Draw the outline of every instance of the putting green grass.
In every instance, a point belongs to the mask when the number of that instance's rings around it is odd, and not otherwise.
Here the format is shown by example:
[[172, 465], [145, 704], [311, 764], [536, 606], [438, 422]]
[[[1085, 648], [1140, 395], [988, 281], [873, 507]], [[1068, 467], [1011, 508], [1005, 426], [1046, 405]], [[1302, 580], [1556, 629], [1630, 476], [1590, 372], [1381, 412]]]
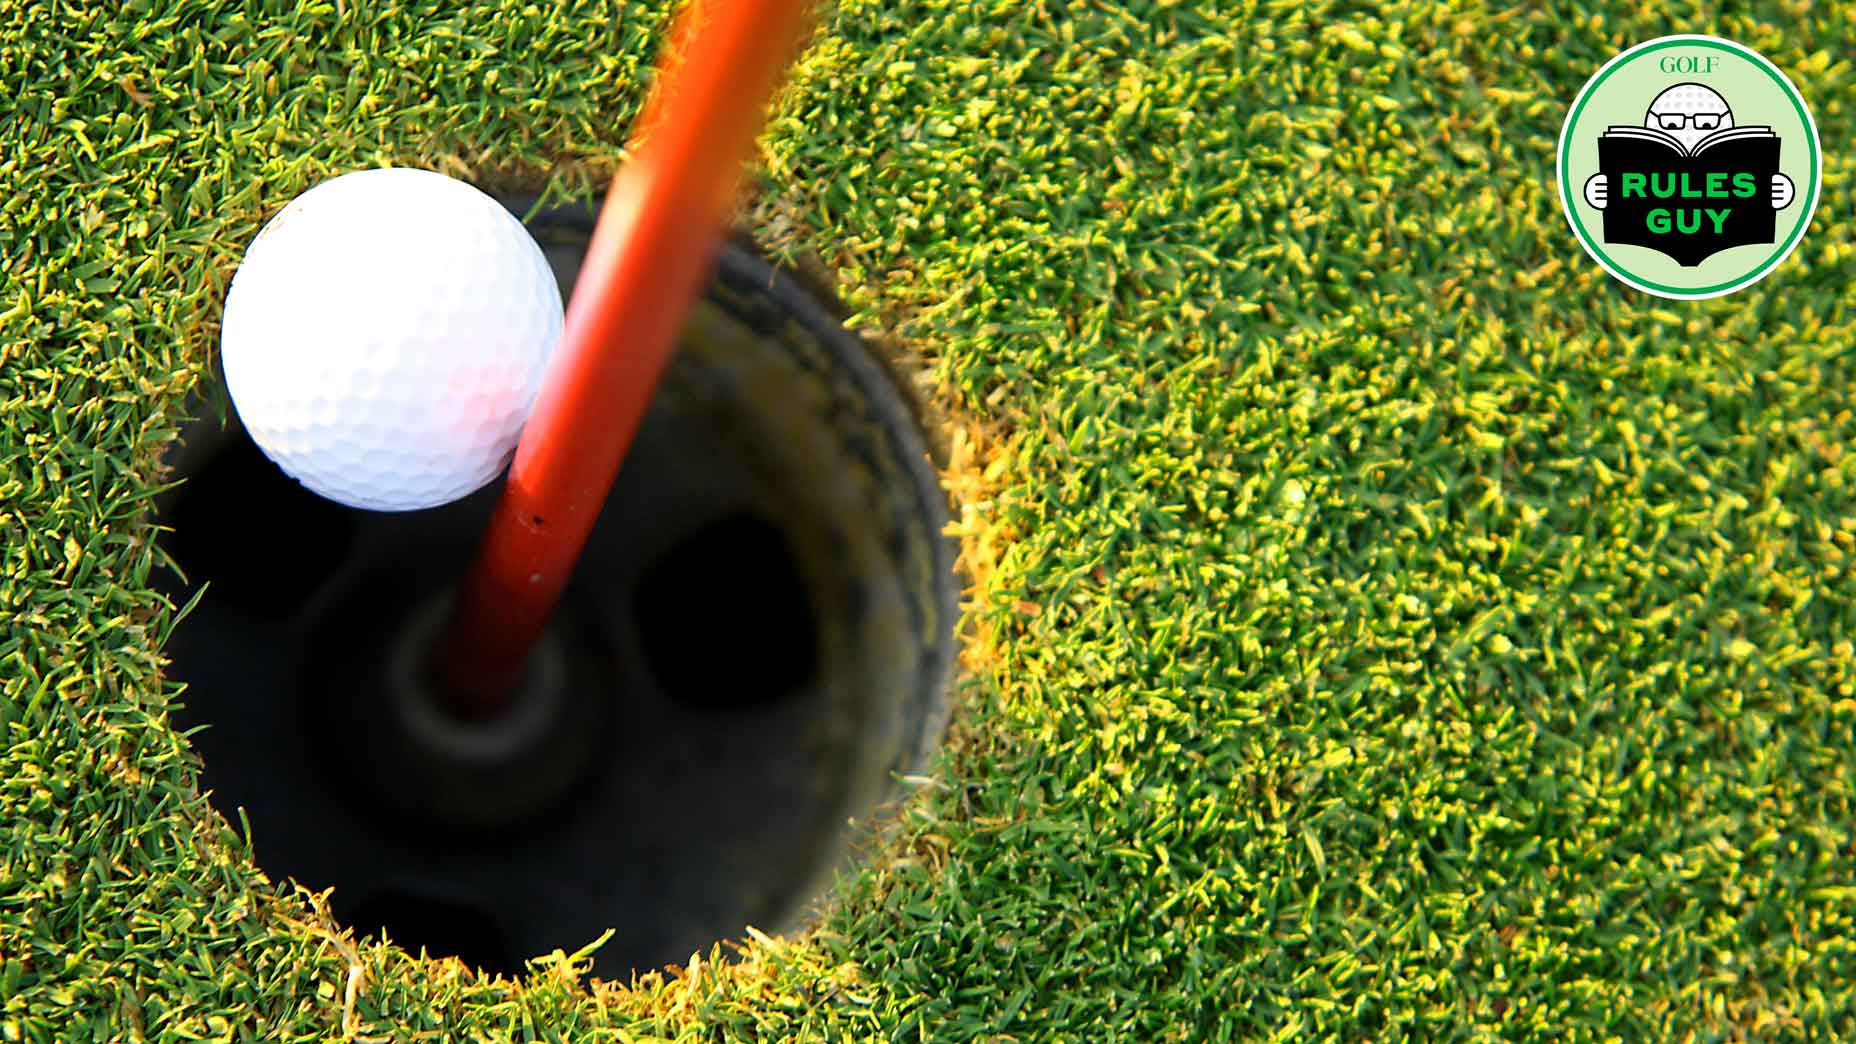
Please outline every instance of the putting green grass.
[[[951, 749], [809, 935], [752, 941], [631, 984], [589, 985], [565, 953], [511, 983], [342, 936], [308, 897], [252, 869], [245, 824], [220, 819], [197, 791], [195, 757], [169, 724], [159, 648], [177, 612], [150, 593], [156, 455], [209, 364], [226, 280], [261, 221], [314, 181], [361, 166], [417, 164], [483, 182], [587, 193], [613, 170], [666, 18], [663, 6], [322, 2], [259, 16], [227, 3], [0, 6], [0, 717], [0, 1041], [616, 1040], [621, 1041], [1831, 1040], [1856, 1038], [1856, 439], [1851, 158], [1855, 5], [1760, 4], [1717, 18], [1684, 3], [1636, 14], [1532, 5], [851, 0], [833, 11], [765, 138], [764, 176], [747, 220], [786, 257], [824, 266], [864, 323], [915, 358], [940, 416], [971, 590], [961, 707]], [[1705, 303], [1660, 302], [1612, 282], [1576, 246], [1550, 180], [1560, 121], [1584, 78], [1624, 45], [1675, 30], [1726, 35], [1770, 56], [1812, 103], [1824, 143], [1824, 194], [1800, 249], [1756, 288]]]

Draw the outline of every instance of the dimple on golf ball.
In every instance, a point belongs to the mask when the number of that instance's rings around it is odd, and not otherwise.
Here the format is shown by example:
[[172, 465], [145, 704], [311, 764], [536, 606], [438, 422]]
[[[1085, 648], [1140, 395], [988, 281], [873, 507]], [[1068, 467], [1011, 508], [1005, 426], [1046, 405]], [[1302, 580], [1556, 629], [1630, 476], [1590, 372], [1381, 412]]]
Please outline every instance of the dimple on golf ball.
[[545, 368], [562, 332], [563, 310], [558, 285], [538, 245], [514, 215], [476, 188], [433, 171], [395, 168], [354, 172], [326, 181], [295, 198], [259, 232], [230, 283], [220, 341], [226, 385], [244, 427], [266, 456], [312, 491], [350, 507], [388, 511], [428, 508], [462, 498], [490, 481], [506, 466], [535, 400]]

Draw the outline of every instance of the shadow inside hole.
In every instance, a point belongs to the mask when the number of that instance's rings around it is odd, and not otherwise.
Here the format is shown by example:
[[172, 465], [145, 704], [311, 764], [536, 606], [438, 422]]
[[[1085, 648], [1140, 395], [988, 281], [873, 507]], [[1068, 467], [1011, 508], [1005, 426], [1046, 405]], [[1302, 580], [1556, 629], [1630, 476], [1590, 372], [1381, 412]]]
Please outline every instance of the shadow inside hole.
[[338, 905], [335, 911], [340, 921], [364, 938], [377, 939], [383, 935], [401, 948], [416, 954], [422, 950], [433, 957], [453, 957], [485, 973], [513, 976], [521, 975], [524, 963], [511, 953], [498, 919], [475, 904], [443, 898], [408, 889], [383, 889], [345, 911]]
[[236, 428], [191, 476], [165, 517], [172, 530], [161, 541], [182, 572], [196, 582], [211, 579], [214, 597], [227, 607], [268, 622], [289, 618], [342, 565], [352, 546], [354, 531], [350, 511], [313, 493], [276, 467], [243, 432]]
[[[815, 613], [789, 543], [775, 525], [754, 514], [733, 514], [689, 533], [645, 568], [637, 589], [635, 613], [645, 660], [668, 698], [695, 709], [740, 710], [785, 699], [807, 683], [818, 669], [818, 640]], [[726, 647], [726, 655], [717, 655], [718, 644]]]

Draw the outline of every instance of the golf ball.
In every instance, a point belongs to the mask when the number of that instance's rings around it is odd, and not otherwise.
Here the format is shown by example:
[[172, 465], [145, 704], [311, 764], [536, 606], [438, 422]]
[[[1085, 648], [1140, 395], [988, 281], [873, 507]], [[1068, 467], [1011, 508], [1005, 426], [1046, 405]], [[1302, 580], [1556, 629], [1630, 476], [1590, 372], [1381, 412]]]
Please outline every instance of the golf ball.
[[464, 497], [492, 480], [508, 464], [564, 322], [560, 292], [545, 257], [523, 225], [495, 200], [467, 184], [430, 171], [392, 168], [355, 172], [331, 179], [298, 196], [266, 224], [248, 248], [228, 291], [220, 337], [225, 383], [240, 419], [260, 449], [284, 471], [323, 497], [357, 508], [390, 511], [429, 508]]

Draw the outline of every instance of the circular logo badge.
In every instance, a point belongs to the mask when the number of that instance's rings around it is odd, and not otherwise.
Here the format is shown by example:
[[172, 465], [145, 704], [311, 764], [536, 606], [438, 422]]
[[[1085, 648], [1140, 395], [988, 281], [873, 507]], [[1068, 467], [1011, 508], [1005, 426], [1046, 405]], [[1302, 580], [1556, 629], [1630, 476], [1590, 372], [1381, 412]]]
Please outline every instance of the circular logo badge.
[[1562, 208], [1585, 251], [1616, 278], [1640, 290], [1668, 298], [1695, 299], [1719, 296], [1753, 284], [1780, 265], [1802, 238], [1819, 195], [1821, 155], [1817, 130], [1800, 93], [1774, 64], [1746, 46], [1711, 36], [1683, 35], [1658, 38], [1630, 48], [1607, 62], [1581, 89], [1563, 125], [1557, 152]]

